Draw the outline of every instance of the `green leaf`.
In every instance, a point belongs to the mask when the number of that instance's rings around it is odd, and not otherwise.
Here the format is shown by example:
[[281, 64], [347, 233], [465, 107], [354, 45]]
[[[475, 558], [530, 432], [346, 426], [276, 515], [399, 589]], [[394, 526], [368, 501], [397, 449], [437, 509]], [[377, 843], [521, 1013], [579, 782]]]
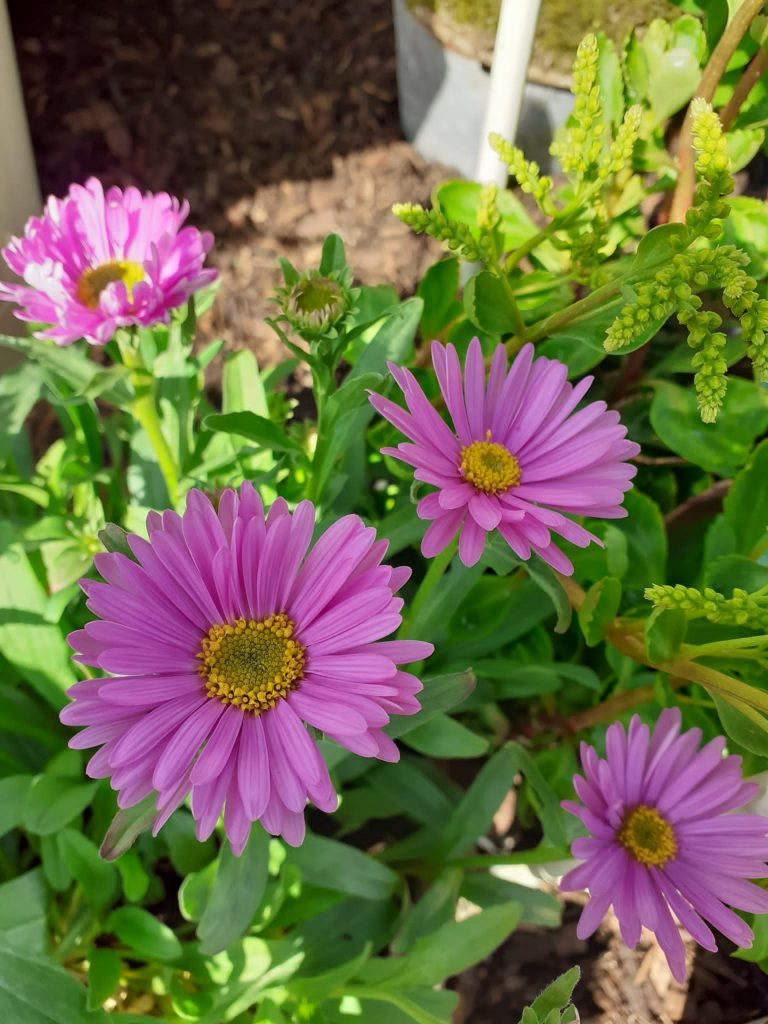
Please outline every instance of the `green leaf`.
[[298, 866], [305, 883], [331, 889], [372, 901], [388, 900], [400, 880], [397, 875], [388, 867], [354, 847], [324, 837], [308, 834], [302, 846], [287, 851], [286, 862]]
[[513, 785], [517, 762], [516, 753], [509, 747], [505, 747], [493, 755], [483, 766], [446, 823], [441, 841], [441, 847], [445, 858], [457, 856], [470, 847], [480, 836], [485, 834], [492, 818]]
[[303, 977], [299, 974], [291, 979], [290, 988], [293, 997], [317, 1004], [321, 1003], [345, 985], [350, 980], [358, 974], [370, 957], [373, 946], [367, 942], [358, 955], [331, 969], [315, 976]]
[[666, 577], [667, 549], [667, 536], [662, 515], [658, 506], [651, 498], [634, 488], [625, 495], [624, 502], [628, 517], [616, 521], [615, 528], [624, 534], [627, 542], [628, 566], [622, 580], [624, 589], [640, 589], [655, 582], [663, 582]]
[[106, 860], [115, 860], [130, 848], [141, 833], [150, 828], [157, 816], [155, 795], [151, 794], [135, 805], [128, 808], [119, 810], [111, 822], [100, 848], [100, 856]]
[[748, 459], [755, 439], [768, 428], [768, 396], [754, 383], [732, 376], [716, 424], [702, 423], [697, 407], [695, 394], [692, 388], [685, 389], [669, 382], [659, 382], [651, 405], [650, 416], [652, 425], [659, 437], [669, 449], [701, 468], [724, 477], [732, 477]]
[[182, 947], [174, 932], [148, 911], [135, 906], [122, 906], [112, 912], [106, 922], [105, 928], [116, 935], [121, 941], [141, 958], [149, 960], [170, 961], [178, 959], [182, 953]]
[[372, 790], [396, 804], [406, 814], [417, 822], [439, 831], [452, 812], [452, 802], [439, 786], [432, 780], [424, 769], [422, 760], [413, 758], [406, 754], [396, 766], [385, 762], [365, 777]]
[[687, 620], [684, 612], [679, 609], [670, 609], [656, 608], [645, 622], [645, 642], [649, 660], [653, 664], [659, 665], [673, 660], [678, 653], [685, 638], [687, 627]]
[[113, 994], [119, 982], [122, 969], [122, 962], [118, 953], [112, 949], [104, 948], [93, 948], [88, 955], [89, 966], [88, 971], [88, 981], [87, 1004], [89, 1009], [97, 1009]]
[[25, 362], [12, 370], [7, 370], [0, 375], [0, 423], [2, 427], [0, 434], [0, 460], [4, 460], [13, 450], [15, 438], [21, 433], [25, 420], [40, 396], [42, 381], [40, 368], [30, 362]]
[[488, 741], [475, 733], [459, 722], [446, 715], [439, 715], [420, 727], [407, 733], [406, 744], [423, 754], [438, 758], [470, 758], [482, 756], [488, 750]]
[[359, 975], [360, 981], [380, 989], [399, 989], [411, 987], [435, 985], [447, 978], [456, 975], [489, 956], [517, 927], [522, 912], [519, 903], [511, 902], [484, 910], [459, 922], [452, 921], [419, 939], [405, 956], [397, 958], [377, 958], [368, 962]]
[[744, 556], [731, 554], [715, 558], [706, 566], [705, 583], [719, 592], [729, 594], [734, 588], [740, 588], [751, 594], [768, 586], [768, 566], [754, 561]]
[[212, 955], [226, 949], [248, 930], [261, 902], [267, 882], [269, 861], [269, 837], [261, 827], [256, 825], [252, 830], [247, 844], [241, 856], [237, 858], [226, 844], [220, 852], [217, 873], [203, 914], [197, 930], [201, 952], [207, 955]]
[[730, 206], [730, 214], [723, 222], [725, 241], [745, 251], [750, 256], [750, 263], [746, 270], [752, 276], [759, 278], [765, 277], [768, 270], [764, 254], [768, 251], [768, 208], [763, 200], [747, 196], [739, 196], [727, 199]]
[[598, 83], [605, 117], [610, 124], [617, 126], [621, 122], [624, 112], [624, 85], [621, 70], [621, 64], [613, 41], [607, 37], [604, 32], [599, 32], [597, 36], [598, 48]]
[[[680, 31], [660, 19], [653, 21], [646, 31], [641, 44], [647, 60], [648, 72], [647, 92], [656, 124], [661, 125], [673, 114], [682, 108], [693, 96], [701, 76], [699, 52], [704, 39], [703, 30], [696, 19], [687, 16], [678, 20], [687, 22]], [[699, 35], [694, 35], [688, 23], [696, 23]]]
[[405, 921], [401, 930], [391, 945], [391, 952], [398, 954], [406, 953], [417, 941], [455, 918], [455, 911], [464, 872], [459, 869], [446, 869], [440, 874], [412, 908]]
[[163, 837], [167, 845], [171, 862], [179, 875], [183, 877], [206, 866], [216, 856], [216, 846], [213, 837], [209, 837], [204, 843], [196, 839], [194, 818], [186, 810], [182, 809], [172, 815], [163, 828]]
[[[513, 901], [519, 903], [522, 909], [521, 923], [536, 925], [547, 928], [556, 928], [560, 926], [562, 917], [562, 904], [555, 896], [548, 892], [511, 881], [486, 871], [473, 871], [466, 873], [461, 886], [461, 895], [472, 903], [483, 908]], [[504, 867], [491, 870], [504, 871]]]
[[655, 226], [643, 236], [639, 243], [631, 264], [631, 272], [636, 273], [650, 270], [672, 259], [673, 255], [686, 243], [688, 236], [688, 230], [684, 225], [677, 223], [670, 223]]
[[[726, 521], [733, 529], [738, 552], [748, 556], [763, 546], [768, 538], [768, 441], [763, 441], [751, 454], [744, 467], [736, 476], [723, 504], [723, 513]], [[744, 584], [733, 584], [739, 586]]]
[[121, 527], [113, 523], [107, 523], [105, 527], [98, 532], [98, 538], [105, 549], [109, 552], [122, 554], [126, 557], [135, 562], [136, 558], [131, 549], [127, 539], [128, 533]]
[[72, 669], [69, 650], [59, 627], [46, 621], [48, 596], [38, 579], [13, 527], [7, 522], [0, 522], [0, 648], [5, 659], [13, 664], [27, 681], [57, 710], [65, 704], [64, 690], [75, 682], [76, 678]]
[[32, 783], [32, 775], [12, 775], [0, 779], [0, 838], [12, 829], [22, 824], [27, 796]]
[[[37, 952], [44, 949], [46, 930], [46, 894], [41, 871], [37, 868], [0, 885], [0, 933], [2, 940], [17, 948]], [[0, 1006], [2, 997], [0, 988]]]
[[571, 1002], [573, 992], [580, 979], [581, 972], [579, 967], [574, 967], [561, 975], [542, 992], [533, 1003], [531, 1008], [536, 1015], [541, 1018], [555, 1010], [559, 1012]]
[[711, 690], [710, 694], [714, 700], [722, 726], [727, 735], [742, 747], [762, 757], [768, 756], [768, 717], [760, 711], [730, 696], [727, 698]]
[[449, 257], [430, 266], [419, 283], [416, 295], [423, 300], [424, 305], [419, 327], [422, 339], [427, 342], [437, 337], [441, 332], [460, 313], [461, 305], [456, 296], [459, 288], [459, 261], [454, 257]]
[[601, 643], [608, 628], [612, 625], [620, 607], [622, 592], [621, 582], [614, 577], [608, 576], [593, 584], [586, 593], [583, 603], [578, 612], [578, 619], [581, 630], [588, 646], [593, 647]]
[[98, 786], [97, 782], [86, 782], [66, 776], [40, 775], [33, 782], [24, 808], [23, 825], [29, 831], [38, 835], [47, 835], [57, 832], [80, 814], [90, 803]]
[[87, 1012], [85, 988], [71, 974], [48, 957], [21, 950], [0, 940], [0, 1019], [11, 1024], [105, 1024], [107, 1017], [101, 1012]]
[[203, 427], [208, 430], [236, 435], [269, 450], [290, 452], [304, 458], [305, 454], [300, 444], [286, 434], [284, 430], [268, 419], [249, 411], [242, 411], [233, 413], [208, 415], [203, 421]]
[[493, 335], [501, 335], [515, 332], [515, 323], [514, 308], [510, 299], [509, 293], [498, 276], [484, 269], [472, 277], [467, 283], [464, 290], [464, 307], [467, 317], [481, 330]]
[[764, 129], [756, 127], [731, 128], [725, 135], [727, 151], [731, 172], [736, 173], [748, 165], [760, 150], [765, 139], [765, 133]]
[[546, 839], [554, 846], [561, 847], [567, 846], [567, 838], [564, 828], [564, 813], [561, 809], [559, 799], [554, 790], [542, 773], [531, 754], [515, 741], [506, 745], [515, 760], [515, 771], [521, 771], [527, 781], [537, 814], [541, 822]]
[[384, 730], [391, 738], [396, 739], [418, 728], [442, 712], [450, 710], [464, 701], [475, 688], [475, 678], [470, 669], [462, 672], [423, 678], [423, 688], [418, 697], [422, 709], [414, 715], [394, 717]]
[[346, 264], [344, 245], [342, 240], [338, 234], [329, 234], [323, 242], [321, 258], [319, 269], [320, 274], [326, 275], [343, 270]]
[[546, 593], [551, 600], [557, 614], [556, 633], [562, 633], [566, 632], [570, 624], [572, 616], [572, 609], [566, 594], [553, 569], [534, 554], [526, 564], [526, 569], [532, 581], [542, 590]]
[[529, 665], [510, 659], [494, 658], [474, 662], [474, 670], [479, 679], [489, 679], [494, 681], [494, 695], [499, 699], [518, 699], [529, 698], [555, 692], [561, 688], [562, 682], [556, 665]]
[[98, 849], [86, 836], [72, 828], [64, 828], [57, 838], [62, 855], [72, 875], [80, 884], [88, 901], [95, 910], [101, 910], [109, 904], [117, 891], [117, 873], [115, 868], [99, 856]]

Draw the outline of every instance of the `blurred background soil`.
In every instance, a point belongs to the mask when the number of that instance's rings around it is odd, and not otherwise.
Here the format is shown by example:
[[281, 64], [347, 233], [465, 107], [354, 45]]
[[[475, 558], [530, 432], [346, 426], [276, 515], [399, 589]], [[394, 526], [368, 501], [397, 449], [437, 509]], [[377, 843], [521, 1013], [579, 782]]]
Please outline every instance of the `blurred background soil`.
[[[43, 193], [64, 194], [69, 184], [95, 174], [106, 183], [169, 191], [189, 200], [192, 223], [217, 234], [213, 260], [222, 272], [222, 288], [206, 332], [235, 347], [252, 346], [263, 365], [280, 357], [280, 347], [261, 318], [269, 312], [268, 299], [280, 278], [276, 257], [283, 254], [303, 270], [317, 264], [324, 235], [335, 230], [343, 236], [356, 277], [364, 283], [389, 283], [407, 295], [442, 248], [412, 235], [390, 214], [396, 201], [428, 202], [432, 188], [452, 171], [421, 159], [402, 138], [398, 116], [391, 0], [308, 0], [280, 5], [271, 0], [136, 0], [118, 5], [95, 0], [8, 0]], [[553, 976], [579, 961], [585, 976], [577, 998], [584, 1024], [746, 1024], [768, 1010], [767, 977], [749, 964], [698, 952], [687, 991], [673, 982], [658, 948], [649, 940], [636, 952], [625, 950], [610, 923], [588, 944], [575, 937], [576, 906], [566, 905], [566, 926], [557, 932], [521, 930], [487, 962], [454, 982], [461, 997], [456, 1024], [510, 1024]], [[619, 38], [641, 16], [674, 10], [663, 0], [644, 0], [644, 5], [588, 0], [545, 0], [535, 59], [541, 77], [566, 70], [576, 41], [587, 29], [605, 27]]]

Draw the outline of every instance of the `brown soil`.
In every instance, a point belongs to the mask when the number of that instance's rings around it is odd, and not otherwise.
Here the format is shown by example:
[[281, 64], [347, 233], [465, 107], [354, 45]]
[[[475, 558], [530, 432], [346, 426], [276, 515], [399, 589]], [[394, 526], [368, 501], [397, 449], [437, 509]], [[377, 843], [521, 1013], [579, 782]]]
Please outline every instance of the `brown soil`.
[[[316, 264], [325, 233], [342, 233], [357, 277], [367, 283], [389, 283], [407, 295], [440, 247], [410, 235], [389, 213], [393, 201], [425, 201], [447, 169], [424, 163], [402, 139], [397, 112], [391, 0], [304, 0], [280, 5], [272, 0], [134, 0], [127, 4], [105, 4], [100, 0], [9, 0], [43, 193], [63, 193], [70, 183], [94, 174], [107, 183], [170, 191], [190, 199], [193, 223], [217, 233], [214, 259], [224, 277], [215, 312], [205, 328], [237, 346], [254, 345], [262, 362], [274, 362], [280, 350], [262, 319], [278, 277], [276, 257], [283, 254], [303, 268]], [[456, 1024], [511, 1024], [547, 982], [577, 961], [585, 970], [577, 1001], [588, 1024], [743, 1024], [768, 1011], [767, 979], [755, 968], [723, 957], [697, 956], [688, 993], [673, 984], [655, 946], [647, 945], [637, 953], [626, 951], [610, 928], [588, 944], [576, 940], [572, 904], [562, 931], [520, 931], [487, 962], [457, 981], [462, 1000]]]

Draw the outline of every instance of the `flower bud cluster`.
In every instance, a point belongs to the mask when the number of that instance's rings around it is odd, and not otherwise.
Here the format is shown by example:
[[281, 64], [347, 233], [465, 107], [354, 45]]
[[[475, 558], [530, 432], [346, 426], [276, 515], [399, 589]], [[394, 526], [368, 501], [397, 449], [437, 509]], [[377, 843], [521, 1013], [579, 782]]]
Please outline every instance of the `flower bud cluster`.
[[578, 48], [574, 64], [572, 91], [575, 97], [574, 108], [568, 125], [561, 137], [553, 143], [550, 149], [552, 155], [558, 158], [565, 172], [575, 174], [578, 180], [583, 180], [599, 161], [603, 151], [603, 136], [605, 126], [602, 117], [602, 106], [597, 78], [599, 51], [596, 37], [591, 33], [584, 38]]
[[494, 184], [487, 184], [481, 191], [479, 196], [476, 217], [477, 223], [481, 230], [485, 232], [493, 232], [498, 225], [500, 220], [500, 214], [497, 203], [498, 191], [498, 187]]
[[485, 237], [475, 238], [472, 234], [469, 226], [460, 222], [451, 220], [436, 209], [426, 210], [418, 204], [403, 203], [393, 205], [393, 213], [405, 224], [418, 234], [426, 234], [445, 243], [451, 250], [459, 253], [466, 259], [473, 262], [482, 260], [489, 262], [494, 258], [492, 239]]
[[552, 178], [545, 176], [541, 176], [539, 165], [534, 161], [528, 161], [521, 150], [511, 144], [499, 134], [491, 133], [489, 140], [492, 147], [509, 169], [509, 173], [517, 182], [523, 192], [532, 195], [542, 212], [551, 214], [554, 210], [548, 198], [553, 185]]
[[602, 180], [619, 173], [625, 168], [631, 165], [635, 145], [639, 136], [642, 117], [642, 108], [638, 105], [634, 105], [627, 110], [612, 142], [600, 165], [598, 177]]
[[734, 184], [730, 171], [726, 142], [719, 117], [703, 99], [697, 98], [692, 101], [692, 133], [696, 155], [695, 167], [698, 184], [695, 192], [693, 205], [686, 215], [686, 223], [692, 235], [717, 240], [722, 234], [722, 220], [729, 215], [729, 206], [723, 198], [732, 192]]
[[712, 623], [745, 627], [749, 629], [768, 630], [768, 597], [760, 592], [753, 594], [739, 588], [734, 589], [730, 598], [708, 587], [702, 591], [678, 584], [676, 585], [655, 585], [645, 589], [645, 597], [658, 608], [682, 610], [688, 619], [705, 618]]
[[722, 291], [723, 303], [738, 320], [748, 346], [748, 354], [759, 380], [768, 381], [768, 300], [759, 296], [756, 280], [748, 274], [744, 268], [750, 261], [746, 253], [732, 245], [720, 245], [713, 252], [713, 272]]

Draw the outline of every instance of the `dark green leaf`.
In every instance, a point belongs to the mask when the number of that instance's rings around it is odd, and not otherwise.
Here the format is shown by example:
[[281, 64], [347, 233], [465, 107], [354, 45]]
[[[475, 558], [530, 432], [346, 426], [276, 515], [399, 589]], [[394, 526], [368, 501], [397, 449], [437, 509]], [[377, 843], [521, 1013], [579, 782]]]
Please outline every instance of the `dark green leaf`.
[[423, 300], [424, 304], [420, 325], [420, 332], [423, 340], [427, 342], [437, 337], [447, 324], [457, 316], [462, 306], [456, 297], [459, 286], [459, 262], [454, 256], [440, 261], [428, 268], [417, 289], [417, 295]]
[[446, 715], [439, 715], [414, 730], [407, 732], [405, 741], [407, 745], [423, 754], [438, 758], [470, 758], [482, 756], [488, 750], [488, 741], [475, 733], [462, 724]]
[[446, 978], [465, 970], [486, 957], [513, 932], [520, 920], [521, 908], [518, 903], [512, 902], [484, 910], [459, 922], [451, 921], [418, 940], [406, 955], [398, 958], [377, 958], [368, 962], [358, 975], [365, 984], [378, 988], [395, 989], [438, 984]]
[[26, 800], [32, 781], [32, 775], [13, 775], [0, 779], [0, 838], [10, 830], [19, 826], [23, 820]]
[[732, 697], [727, 698], [715, 692], [710, 693], [715, 702], [720, 720], [726, 734], [742, 747], [762, 757], [768, 756], [768, 717], [760, 711]]
[[172, 930], [160, 921], [152, 914], [142, 908], [131, 906], [122, 906], [113, 911], [107, 920], [105, 928], [112, 932], [130, 949], [143, 959], [164, 961], [172, 961], [178, 959], [182, 952], [181, 944]]
[[471, 670], [423, 679], [423, 688], [418, 697], [422, 708], [417, 714], [408, 716], [397, 716], [391, 720], [385, 731], [391, 738], [396, 739], [423, 725], [439, 713], [450, 710], [463, 702], [475, 688], [475, 680]]
[[546, 593], [551, 600], [557, 614], [556, 633], [562, 633], [566, 632], [570, 624], [572, 616], [572, 609], [566, 593], [559, 581], [553, 569], [534, 554], [527, 563], [526, 568], [531, 580]]
[[269, 861], [269, 837], [257, 823], [251, 830], [251, 834], [245, 849], [240, 857], [235, 857], [227, 844], [222, 848], [215, 880], [197, 930], [201, 951], [207, 955], [212, 955], [226, 949], [248, 930], [261, 902], [267, 881]]
[[581, 630], [588, 646], [593, 647], [601, 643], [607, 630], [613, 623], [619, 609], [622, 593], [621, 582], [614, 577], [608, 576], [593, 584], [586, 593], [583, 603], [578, 612], [578, 619]]
[[103, 909], [111, 901], [117, 889], [117, 873], [114, 867], [99, 856], [98, 849], [86, 836], [72, 828], [64, 828], [57, 838], [62, 854], [72, 875], [80, 884], [89, 903], [97, 910]]
[[[37, 952], [42, 951], [45, 945], [46, 925], [46, 894], [41, 870], [37, 868], [0, 885], [0, 933], [2, 940], [17, 948]], [[2, 996], [0, 988], [0, 1001]]]
[[93, 948], [88, 955], [89, 966], [88, 971], [88, 983], [87, 1004], [89, 1009], [97, 1009], [114, 993], [119, 982], [122, 969], [122, 962], [118, 953], [112, 949], [104, 948]]
[[208, 430], [232, 434], [239, 436], [266, 449], [288, 452], [305, 457], [300, 444], [288, 436], [285, 431], [270, 420], [249, 411], [242, 411], [228, 414], [210, 414], [203, 420], [203, 427]]
[[506, 869], [503, 867], [491, 869], [500, 872], [498, 876], [485, 871], [467, 872], [461, 886], [461, 895], [472, 903], [483, 908], [513, 901], [519, 903], [522, 909], [521, 922], [548, 928], [557, 928], [561, 922], [563, 908], [556, 896], [537, 888], [507, 880], [501, 873]]
[[464, 290], [464, 307], [467, 317], [480, 329], [492, 335], [501, 335], [514, 332], [515, 328], [514, 308], [502, 281], [493, 273], [483, 270], [471, 278], [467, 283]]
[[763, 441], [751, 454], [744, 467], [735, 477], [733, 484], [724, 500], [723, 509], [725, 520], [733, 528], [738, 553], [750, 556], [768, 540], [768, 441]]
[[98, 784], [64, 776], [42, 775], [35, 779], [30, 790], [24, 811], [23, 824], [27, 830], [38, 835], [47, 835], [57, 832], [80, 814], [90, 803], [94, 795]]
[[511, 748], [505, 747], [492, 756], [483, 766], [446, 823], [441, 841], [441, 847], [446, 858], [457, 856], [467, 850], [477, 839], [487, 831], [490, 821], [514, 783], [514, 775], [518, 765], [516, 754]]
[[697, 407], [695, 394], [692, 388], [683, 388], [669, 382], [659, 383], [651, 405], [651, 423], [659, 437], [669, 449], [701, 468], [724, 477], [733, 476], [748, 458], [755, 439], [768, 428], [768, 397], [757, 384], [732, 376], [728, 382], [728, 389], [716, 423], [706, 424], [702, 422]]
[[649, 659], [652, 664], [660, 665], [673, 660], [679, 651], [684, 640], [687, 628], [687, 620], [684, 612], [678, 609], [665, 609], [657, 608], [652, 612], [645, 625], [645, 641]]
[[287, 852], [287, 861], [300, 869], [303, 879], [306, 883], [336, 890], [371, 901], [384, 900], [390, 897], [398, 882], [398, 876], [389, 868], [354, 847], [324, 837], [308, 834], [303, 845]]
[[86, 993], [82, 985], [66, 970], [47, 957], [20, 950], [14, 946], [2, 944], [0, 948], [0, 1019], [11, 1024], [105, 1024], [106, 1017], [101, 1011], [87, 1012], [85, 1003]]

